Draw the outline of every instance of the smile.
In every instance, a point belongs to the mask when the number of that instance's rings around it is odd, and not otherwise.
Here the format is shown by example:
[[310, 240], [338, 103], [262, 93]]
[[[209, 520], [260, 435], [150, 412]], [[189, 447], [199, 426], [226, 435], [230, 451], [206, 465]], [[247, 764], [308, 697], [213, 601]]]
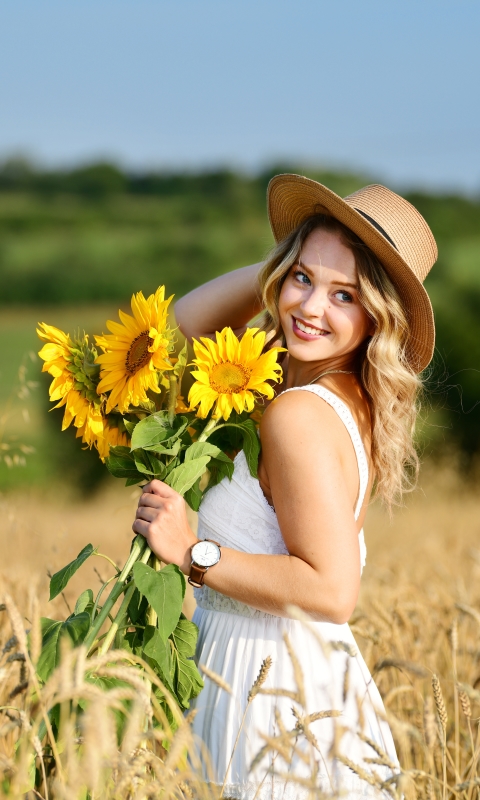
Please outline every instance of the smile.
[[328, 330], [320, 329], [306, 324], [297, 318], [293, 317], [293, 327], [295, 332], [299, 331], [304, 334], [310, 337], [316, 337], [316, 338], [330, 334]]

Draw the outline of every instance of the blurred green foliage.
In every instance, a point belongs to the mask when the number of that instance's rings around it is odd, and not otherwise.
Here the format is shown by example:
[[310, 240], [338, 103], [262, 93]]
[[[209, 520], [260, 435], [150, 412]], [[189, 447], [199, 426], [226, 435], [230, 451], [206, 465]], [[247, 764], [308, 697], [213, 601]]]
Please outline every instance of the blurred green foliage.
[[[271, 175], [286, 171], [305, 172], [343, 196], [372, 181], [368, 176], [306, 169], [294, 164], [279, 164], [254, 175], [239, 174], [226, 169], [199, 173], [125, 173], [113, 164], [99, 163], [72, 170], [41, 171], [19, 158], [0, 164], [0, 302], [4, 324], [0, 326], [0, 402], [4, 402], [26, 349], [38, 349], [33, 328], [33, 315], [25, 306], [45, 307], [34, 314], [52, 324], [78, 326], [97, 332], [105, 329], [99, 317], [113, 315], [118, 304], [126, 307], [133, 291], [153, 292], [161, 283], [178, 296], [218, 274], [262, 259], [273, 243], [265, 207], [265, 191]], [[426, 421], [421, 430], [425, 453], [437, 455], [452, 447], [461, 453], [464, 465], [470, 468], [480, 449], [480, 200], [458, 196], [413, 192], [406, 195], [428, 220], [439, 246], [439, 261], [426, 281], [437, 319], [437, 354], [429, 372]], [[51, 443], [52, 463], [62, 464], [61, 470], [42, 470], [51, 479], [56, 474], [71, 474], [73, 481], [87, 489], [98, 478], [97, 464], [80, 475], [73, 463], [80, 460], [71, 448], [79, 442], [63, 443], [69, 434], [59, 434], [59, 420], [52, 414], [47, 422], [34, 425], [36, 439], [47, 436]], [[33, 402], [40, 419], [44, 420], [46, 400]], [[4, 465], [0, 464], [0, 484], [9, 484]], [[38, 478], [38, 468], [31, 473], [33, 482]], [[38, 391], [45, 396], [44, 384]]]

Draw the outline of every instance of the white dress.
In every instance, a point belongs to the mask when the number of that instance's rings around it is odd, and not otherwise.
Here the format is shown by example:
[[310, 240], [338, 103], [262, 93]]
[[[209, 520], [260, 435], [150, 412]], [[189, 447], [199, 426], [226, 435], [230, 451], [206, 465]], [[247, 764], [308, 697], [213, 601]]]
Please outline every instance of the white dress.
[[[232, 688], [232, 695], [209, 678], [205, 678], [205, 687], [192, 705], [197, 711], [192, 725], [201, 751], [205, 780], [224, 787], [224, 796], [249, 800], [295, 800], [306, 797], [313, 781], [317, 791], [349, 798], [382, 797], [384, 793], [359, 776], [349, 766], [350, 762], [383, 781], [392, 777], [392, 769], [365, 761], [380, 756], [364, 738], [372, 740], [394, 765], [398, 764], [391, 732], [383, 718], [382, 700], [348, 626], [275, 616], [234, 600], [207, 587], [195, 590], [197, 607], [193, 618], [199, 629], [197, 660], [225, 680]], [[275, 513], [268, 503], [257, 480], [251, 476], [242, 450], [237, 456], [232, 480], [225, 479], [206, 494], [199, 511], [198, 538], [212, 539], [227, 547], [254, 554], [288, 554]], [[359, 431], [347, 406], [333, 393], [320, 385], [297, 387], [312, 392], [332, 406], [344, 423], [351, 437], [358, 463], [360, 488], [355, 514], [358, 519], [368, 484], [368, 463]], [[271, 738], [296, 728], [297, 716], [332, 711], [338, 714], [311, 722], [309, 742], [299, 729], [284, 738], [279, 752]], [[262, 689], [284, 691], [283, 695], [258, 693], [248, 705], [248, 695], [264, 660], [269, 655], [273, 662]], [[359, 535], [362, 570], [367, 556], [362, 530]], [[297, 660], [297, 678], [284, 634]]]

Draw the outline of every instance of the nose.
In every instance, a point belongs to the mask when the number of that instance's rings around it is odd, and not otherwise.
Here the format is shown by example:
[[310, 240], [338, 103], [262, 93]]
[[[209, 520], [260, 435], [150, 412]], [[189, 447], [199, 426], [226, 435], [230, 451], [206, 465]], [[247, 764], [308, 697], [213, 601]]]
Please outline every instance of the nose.
[[323, 317], [329, 306], [329, 300], [328, 293], [324, 287], [319, 286], [312, 289], [308, 294], [303, 296], [301, 305], [301, 309], [304, 315], [312, 319], [315, 318], [321, 319]]

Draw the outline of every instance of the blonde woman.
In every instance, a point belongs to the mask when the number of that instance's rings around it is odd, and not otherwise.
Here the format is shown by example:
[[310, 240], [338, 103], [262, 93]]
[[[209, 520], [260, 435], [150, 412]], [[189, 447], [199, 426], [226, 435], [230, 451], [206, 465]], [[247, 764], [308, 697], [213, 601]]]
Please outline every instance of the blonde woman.
[[[309, 784], [324, 792], [353, 798], [379, 795], [381, 782], [394, 778], [395, 749], [379, 695], [347, 623], [355, 607], [366, 553], [362, 527], [373, 487], [389, 508], [414, 484], [418, 463], [412, 439], [422, 372], [432, 357], [434, 338], [433, 312], [422, 282], [438, 256], [434, 239], [423, 217], [406, 201], [383, 186], [369, 186], [344, 199], [314, 181], [295, 175], [278, 175], [270, 182], [268, 198], [270, 220], [277, 245], [266, 262], [231, 272], [191, 292], [176, 304], [177, 321], [188, 338], [207, 337], [229, 325], [240, 335], [254, 316], [264, 310], [263, 327], [286, 347], [283, 384], [263, 416], [260, 431], [262, 446], [258, 480], [251, 477], [242, 451], [237, 455], [232, 482], [225, 479], [206, 495], [199, 512], [198, 539], [188, 525], [183, 499], [159, 481], [152, 482], [141, 497], [134, 527], [163, 562], [178, 564], [197, 586], [198, 660], [230, 684], [232, 695], [209, 679], [196, 702], [195, 732], [205, 745], [205, 778], [223, 787], [225, 796], [240, 798], [295, 798], [307, 796]], [[382, 751], [389, 766], [374, 766], [376, 774], [367, 783], [357, 772], [372, 770], [368, 758], [377, 758]], [[263, 663], [261, 691], [253, 698], [249, 693]]]

